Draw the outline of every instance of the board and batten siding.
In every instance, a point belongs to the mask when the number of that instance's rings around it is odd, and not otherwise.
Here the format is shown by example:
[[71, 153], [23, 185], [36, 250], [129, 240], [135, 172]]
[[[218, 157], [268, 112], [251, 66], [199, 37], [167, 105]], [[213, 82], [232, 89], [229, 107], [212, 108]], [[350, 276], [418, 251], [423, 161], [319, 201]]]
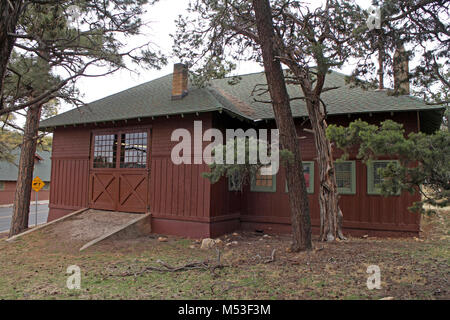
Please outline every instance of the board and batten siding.
[[[148, 206], [152, 216], [152, 228], [155, 233], [170, 234], [192, 237], [212, 237], [241, 228], [254, 229], [290, 231], [290, 213], [288, 197], [285, 188], [285, 177], [284, 168], [280, 169], [276, 180], [277, 188], [275, 193], [251, 192], [247, 186], [243, 193], [228, 191], [228, 184], [225, 178], [212, 185], [209, 180], [202, 177], [202, 173], [210, 170], [206, 164], [174, 165], [171, 159], [171, 149], [177, 142], [170, 141], [171, 133], [178, 128], [184, 128], [193, 133], [194, 120], [202, 120], [203, 132], [209, 128], [247, 128], [254, 124], [229, 117], [225, 114], [204, 113], [180, 116], [158, 117], [154, 119], [131, 120], [112, 123], [61, 128], [56, 128], [54, 132], [49, 221], [81, 208], [89, 206], [89, 179], [91, 134], [93, 130], [104, 129], [112, 130], [137, 126], [150, 128], [150, 166], [148, 184]], [[344, 214], [344, 230], [356, 234], [387, 235], [407, 234], [414, 235], [418, 233], [420, 224], [420, 216], [409, 212], [407, 208], [415, 201], [419, 200], [419, 196], [403, 193], [399, 196], [386, 197], [367, 194], [367, 168], [361, 161], [356, 161], [356, 195], [341, 195], [340, 204]], [[330, 116], [327, 121], [344, 125], [358, 118], [374, 123], [390, 118], [404, 124], [407, 132], [417, 131], [419, 123], [416, 112], [391, 113], [355, 116]], [[301, 130], [302, 119], [297, 119], [298, 135], [305, 138], [300, 141], [304, 161], [313, 161], [316, 156], [315, 147], [312, 134]], [[316, 161], [314, 179], [314, 194], [309, 194], [313, 230], [317, 231], [319, 224], [319, 205], [317, 200], [319, 187], [318, 165]], [[256, 128], [273, 127], [273, 122], [262, 122], [256, 124]], [[335, 159], [341, 155], [335, 150]], [[203, 141], [203, 147], [210, 143]]]
[[[344, 231], [356, 235], [381, 235], [385, 236], [408, 235], [417, 235], [420, 228], [420, 215], [411, 212], [407, 209], [416, 201], [420, 201], [420, 197], [417, 193], [413, 195], [405, 191], [399, 196], [384, 197], [380, 195], [368, 195], [367, 190], [367, 167], [362, 161], [356, 160], [356, 195], [340, 195], [340, 205], [344, 214]], [[290, 208], [288, 194], [285, 189], [286, 179], [284, 168], [280, 168], [276, 181], [276, 192], [251, 192], [249, 186], [245, 187], [243, 193], [228, 191], [227, 179], [223, 178], [212, 187], [211, 206], [211, 215], [229, 216], [239, 220], [242, 228], [252, 230], [259, 229], [269, 231], [290, 232]], [[312, 133], [302, 130], [303, 119], [296, 120], [299, 137], [307, 137], [300, 140], [302, 157], [304, 161], [315, 161], [314, 170], [314, 194], [308, 194], [313, 231], [318, 232], [320, 224], [318, 199], [320, 182], [318, 165], [316, 159], [316, 151]], [[372, 115], [332, 116], [328, 118], [329, 123], [335, 123], [341, 125], [346, 125], [359, 118], [370, 123], [376, 124], [386, 119], [391, 119], [404, 125], [406, 133], [418, 131], [417, 112], [403, 112], [401, 113], [376, 113]], [[342, 153], [334, 149], [334, 159], [339, 158]], [[350, 159], [355, 161], [356, 149], [350, 153]]]
[[78, 209], [88, 206], [88, 190], [89, 168], [90, 138], [90, 131], [83, 127], [61, 127], [55, 129], [53, 136], [52, 157], [51, 182], [49, 208], [50, 208], [48, 221], [53, 220], [70, 213]]
[[[154, 232], [195, 236], [210, 234], [210, 198], [211, 186], [210, 181], [202, 177], [202, 173], [209, 170], [208, 165], [204, 164], [189, 164], [174, 165], [171, 159], [171, 151], [173, 146], [179, 142], [171, 142], [171, 135], [174, 130], [180, 128], [185, 128], [193, 135], [193, 127], [194, 121], [202, 121], [204, 131], [211, 127], [211, 114], [206, 114], [163, 117], [152, 119], [133, 120], [102, 124], [60, 128], [55, 128], [52, 158], [52, 186], [50, 198], [50, 208], [49, 221], [60, 217], [80, 208], [89, 207], [89, 182], [91, 133], [103, 129], [111, 131], [138, 126], [144, 128], [150, 128], [150, 162], [148, 194], [147, 199], [152, 217], [152, 228]], [[210, 142], [206, 142], [202, 146], [206, 146]]]

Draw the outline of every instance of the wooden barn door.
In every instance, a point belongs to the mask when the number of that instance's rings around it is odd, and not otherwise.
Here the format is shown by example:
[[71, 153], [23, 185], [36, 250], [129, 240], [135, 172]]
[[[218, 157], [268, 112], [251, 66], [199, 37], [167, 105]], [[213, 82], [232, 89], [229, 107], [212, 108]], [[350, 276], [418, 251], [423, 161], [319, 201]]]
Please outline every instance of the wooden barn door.
[[148, 190], [150, 170], [149, 169], [149, 149], [150, 133], [149, 129], [142, 128], [129, 130], [105, 131], [94, 132], [92, 139], [89, 200], [90, 207], [97, 209], [144, 213], [148, 211], [149, 206], [148, 199]]

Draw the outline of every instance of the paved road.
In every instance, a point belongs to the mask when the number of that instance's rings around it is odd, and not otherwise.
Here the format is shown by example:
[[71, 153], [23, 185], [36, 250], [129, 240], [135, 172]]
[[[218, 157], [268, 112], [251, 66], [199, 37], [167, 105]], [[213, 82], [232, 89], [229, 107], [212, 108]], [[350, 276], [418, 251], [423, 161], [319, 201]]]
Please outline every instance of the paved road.
[[[5, 208], [0, 208], [0, 232], [4, 231], [8, 231], [10, 227], [12, 215], [12, 207]], [[38, 204], [37, 209], [38, 209], [37, 213], [37, 223], [40, 224], [47, 222], [48, 210], [49, 212], [48, 204]], [[30, 208], [29, 226], [35, 226], [35, 206], [33, 203]]]

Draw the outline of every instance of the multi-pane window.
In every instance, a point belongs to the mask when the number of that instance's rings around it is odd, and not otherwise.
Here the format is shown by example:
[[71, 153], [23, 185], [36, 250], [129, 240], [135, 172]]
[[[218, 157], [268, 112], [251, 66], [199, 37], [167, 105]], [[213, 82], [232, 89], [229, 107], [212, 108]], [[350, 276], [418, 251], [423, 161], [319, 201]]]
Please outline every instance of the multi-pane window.
[[383, 168], [384, 170], [391, 162], [397, 163], [397, 160], [379, 160], [375, 161], [371, 161], [367, 167], [368, 184], [367, 182], [368, 190], [368, 194], [381, 194], [381, 185], [384, 179], [381, 172]]
[[93, 166], [95, 168], [115, 168], [116, 161], [117, 141], [117, 134], [105, 134], [103, 135], [96, 135], [94, 138], [94, 143]]
[[0, 181], [0, 190], [4, 190], [5, 188], [5, 186], [4, 181]]
[[50, 186], [50, 182], [45, 182], [45, 184], [42, 189], [45, 190], [49, 190]]
[[[314, 162], [310, 161], [303, 161], [303, 171], [306, 185], [307, 189], [307, 193], [312, 194], [314, 193]], [[288, 192], [287, 179], [286, 181], [286, 192]]]
[[271, 171], [271, 167], [267, 167], [264, 171], [259, 170], [252, 178], [251, 185], [251, 191], [266, 192], [275, 192], [276, 190], [276, 175], [268, 174], [267, 175], [267, 171]]
[[147, 132], [136, 132], [132, 133], [123, 133], [121, 136], [120, 163], [120, 168], [145, 168], [147, 160]]
[[355, 194], [356, 190], [356, 180], [355, 165], [355, 161], [345, 161], [341, 162], [335, 162], [335, 168], [336, 182], [337, 184], [338, 192], [342, 194]]

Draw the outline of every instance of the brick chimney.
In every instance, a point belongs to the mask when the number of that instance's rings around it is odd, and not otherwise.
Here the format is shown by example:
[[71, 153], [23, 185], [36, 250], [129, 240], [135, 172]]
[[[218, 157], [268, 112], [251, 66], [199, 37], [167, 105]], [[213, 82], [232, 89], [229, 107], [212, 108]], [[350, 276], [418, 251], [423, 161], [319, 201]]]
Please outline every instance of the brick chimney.
[[187, 90], [188, 80], [188, 69], [187, 65], [180, 63], [175, 63], [174, 66], [172, 86], [172, 100], [179, 100], [181, 99], [188, 94], [188, 88]]
[[393, 65], [394, 73], [394, 91], [402, 95], [410, 95], [409, 67], [409, 60], [407, 54], [403, 45], [399, 46], [394, 53]]

